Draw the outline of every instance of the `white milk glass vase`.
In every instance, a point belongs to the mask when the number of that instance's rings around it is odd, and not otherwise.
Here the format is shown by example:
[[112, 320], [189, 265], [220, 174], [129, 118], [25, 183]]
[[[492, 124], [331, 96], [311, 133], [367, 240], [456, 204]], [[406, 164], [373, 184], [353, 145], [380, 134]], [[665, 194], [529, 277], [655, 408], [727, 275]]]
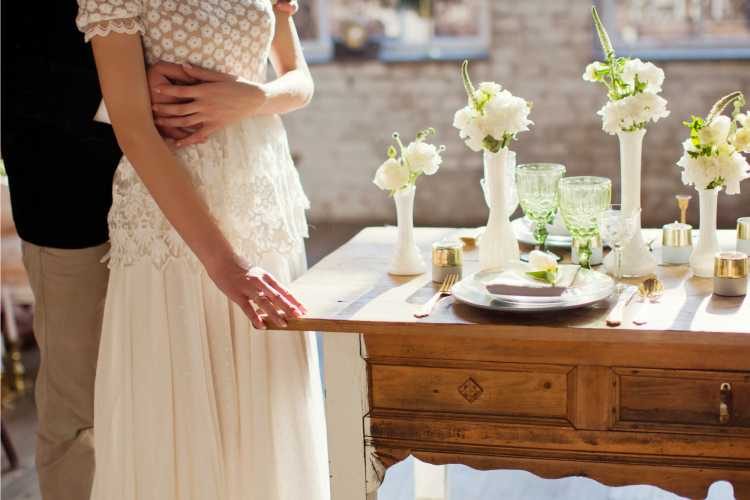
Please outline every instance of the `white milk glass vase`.
[[416, 244], [414, 235], [413, 214], [414, 202], [416, 189], [414, 185], [409, 186], [395, 192], [393, 196], [395, 202], [397, 214], [397, 241], [394, 254], [390, 263], [389, 273], [395, 275], [410, 276], [422, 274], [427, 269], [420, 251]]
[[717, 201], [720, 188], [714, 189], [698, 189], [699, 196], [700, 216], [699, 238], [689, 259], [690, 268], [695, 276], [707, 278], [713, 277], [714, 273], [714, 260], [715, 256], [719, 251], [719, 245], [717, 233]]
[[[641, 129], [629, 132], [622, 131], [618, 133], [620, 150], [621, 186], [621, 205], [623, 212], [627, 214], [634, 213], [641, 209], [641, 185], [642, 145], [646, 130]], [[621, 263], [622, 277], [638, 277], [650, 275], [656, 271], [656, 261], [643, 239], [641, 228], [641, 219], [639, 214], [635, 235], [622, 248]], [[604, 260], [604, 266], [612, 275], [616, 272], [617, 262], [613, 251]]]
[[518, 261], [520, 257], [519, 247], [509, 219], [510, 215], [507, 197], [512, 196], [511, 187], [507, 184], [513, 181], [511, 176], [506, 175], [507, 169], [512, 168], [509, 161], [513, 155], [507, 148], [503, 148], [498, 153], [484, 152], [485, 187], [489, 198], [490, 212], [486, 228], [479, 241], [479, 257], [481, 270], [496, 269], [503, 269], [510, 263]]

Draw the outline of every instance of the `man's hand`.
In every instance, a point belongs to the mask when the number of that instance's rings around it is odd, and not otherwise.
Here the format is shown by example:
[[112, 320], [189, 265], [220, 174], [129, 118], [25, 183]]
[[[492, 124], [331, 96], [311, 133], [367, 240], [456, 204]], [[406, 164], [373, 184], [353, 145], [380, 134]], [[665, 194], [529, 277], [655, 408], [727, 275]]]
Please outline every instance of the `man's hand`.
[[299, 9], [299, 5], [297, 0], [278, 0], [274, 7], [276, 11], [282, 13], [292, 15], [296, 14]]
[[[181, 65], [164, 61], [159, 61], [148, 68], [147, 73], [147, 77], [150, 90], [152, 104], [174, 104], [184, 102], [185, 100], [155, 92], [156, 88], [161, 86], [174, 84], [189, 85], [197, 83], [198, 81], [186, 73]], [[167, 140], [180, 140], [188, 137], [195, 131], [192, 129], [184, 129], [176, 127], [164, 126], [159, 125], [157, 121], [158, 116], [155, 116], [155, 121], [160, 134]]]
[[188, 136], [177, 140], [177, 148], [204, 142], [215, 132], [254, 114], [266, 102], [266, 93], [262, 85], [243, 81], [231, 75], [183, 64], [183, 71], [190, 77], [197, 81], [203, 82], [190, 85], [162, 85], [155, 87], [154, 92], [173, 101], [169, 103], [154, 104], [153, 109], [156, 116], [156, 124], [160, 127], [175, 129], [198, 129]]

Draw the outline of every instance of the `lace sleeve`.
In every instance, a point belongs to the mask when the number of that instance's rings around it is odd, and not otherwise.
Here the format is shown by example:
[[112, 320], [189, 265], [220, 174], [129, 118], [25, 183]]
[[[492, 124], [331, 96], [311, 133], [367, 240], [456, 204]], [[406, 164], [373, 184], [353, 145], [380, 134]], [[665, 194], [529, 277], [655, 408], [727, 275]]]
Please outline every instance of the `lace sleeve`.
[[129, 34], [144, 33], [144, 28], [141, 18], [143, 11], [142, 0], [78, 0], [79, 8], [76, 23], [79, 30], [84, 33], [85, 41], [89, 41], [95, 36], [105, 36], [113, 32]]

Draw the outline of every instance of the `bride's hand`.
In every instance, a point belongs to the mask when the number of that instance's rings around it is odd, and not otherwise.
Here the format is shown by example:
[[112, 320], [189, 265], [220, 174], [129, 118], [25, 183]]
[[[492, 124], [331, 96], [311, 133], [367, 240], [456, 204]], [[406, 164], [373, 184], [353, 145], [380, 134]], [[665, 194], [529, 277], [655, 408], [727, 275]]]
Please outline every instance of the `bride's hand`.
[[241, 80], [234, 76], [215, 71], [188, 65], [183, 65], [184, 71], [190, 76], [202, 82], [191, 85], [161, 85], [154, 90], [157, 94], [188, 101], [181, 103], [156, 103], [152, 106], [156, 115], [156, 125], [163, 127], [188, 128], [200, 127], [194, 134], [177, 141], [177, 148], [204, 142], [213, 133], [256, 113], [259, 108], [266, 102], [267, 96], [263, 85]]
[[280, 328], [288, 327], [287, 319], [292, 318], [298, 318], [306, 312], [304, 306], [284, 287], [269, 273], [257, 266], [251, 266], [241, 258], [235, 256], [234, 258], [207, 268], [210, 276], [215, 283], [231, 300], [239, 305], [248, 317], [255, 328], [265, 330], [268, 326]]

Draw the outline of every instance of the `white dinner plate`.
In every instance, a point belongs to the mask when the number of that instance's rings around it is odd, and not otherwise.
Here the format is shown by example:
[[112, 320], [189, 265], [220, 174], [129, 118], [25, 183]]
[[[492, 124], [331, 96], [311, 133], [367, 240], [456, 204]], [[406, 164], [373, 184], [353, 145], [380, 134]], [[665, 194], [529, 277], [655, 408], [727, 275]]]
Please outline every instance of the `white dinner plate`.
[[[482, 271], [465, 278], [456, 284], [453, 289], [453, 295], [460, 302], [479, 308], [498, 311], [517, 311], [522, 312], [563, 310], [584, 307], [605, 299], [615, 291], [615, 283], [612, 278], [600, 272], [581, 268], [576, 277], [574, 285], [566, 289], [564, 293], [558, 297], [501, 296], [492, 294], [487, 291], [486, 285], [497, 278], [501, 273], [497, 271]], [[527, 265], [519, 262], [519, 267]]]

